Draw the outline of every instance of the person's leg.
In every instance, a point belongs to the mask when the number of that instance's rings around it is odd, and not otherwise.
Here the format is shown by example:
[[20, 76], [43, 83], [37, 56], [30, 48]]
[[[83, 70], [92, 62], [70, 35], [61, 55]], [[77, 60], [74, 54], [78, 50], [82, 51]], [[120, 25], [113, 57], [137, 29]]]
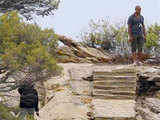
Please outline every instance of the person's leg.
[[144, 45], [144, 41], [143, 37], [139, 37], [138, 40], [138, 60], [141, 61], [142, 61], [143, 54], [142, 53]]
[[137, 60], [137, 52], [136, 54], [137, 46], [137, 37], [134, 37], [132, 42], [131, 43], [132, 56], [133, 62], [134, 64]]
[[135, 54], [136, 52], [136, 48], [137, 50], [136, 45], [136, 38], [133, 38], [133, 41], [131, 43], [131, 48], [132, 54]]
[[27, 114], [28, 112], [27, 119], [30, 120], [34, 120], [34, 115], [35, 109], [34, 108], [31, 108], [27, 109]]
[[18, 117], [18, 120], [28, 120], [26, 119], [27, 113], [26, 109], [23, 108], [22, 107]]
[[29, 115], [28, 113], [27, 118], [27, 120], [35, 120], [34, 117], [34, 115]]

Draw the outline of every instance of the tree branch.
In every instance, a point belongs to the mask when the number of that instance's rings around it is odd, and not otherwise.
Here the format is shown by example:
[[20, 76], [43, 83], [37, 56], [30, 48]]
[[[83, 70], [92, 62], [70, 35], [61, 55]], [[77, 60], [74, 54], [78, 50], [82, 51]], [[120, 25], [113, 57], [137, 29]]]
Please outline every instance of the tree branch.
[[0, 12], [5, 13], [9, 11], [16, 10], [22, 15], [28, 19], [29, 21], [31, 18], [33, 17], [31, 17], [33, 13], [37, 15], [46, 16], [50, 15], [51, 13], [57, 9], [58, 9], [58, 6], [60, 2], [60, 0], [1, 0], [0, 3]]

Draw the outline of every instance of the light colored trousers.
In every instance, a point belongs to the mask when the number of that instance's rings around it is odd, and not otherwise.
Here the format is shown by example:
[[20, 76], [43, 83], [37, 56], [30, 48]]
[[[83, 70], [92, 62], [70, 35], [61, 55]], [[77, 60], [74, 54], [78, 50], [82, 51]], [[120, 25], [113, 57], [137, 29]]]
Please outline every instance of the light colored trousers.
[[34, 115], [35, 109], [34, 108], [21, 108], [20, 115], [19, 113], [18, 120], [36, 120], [34, 119]]

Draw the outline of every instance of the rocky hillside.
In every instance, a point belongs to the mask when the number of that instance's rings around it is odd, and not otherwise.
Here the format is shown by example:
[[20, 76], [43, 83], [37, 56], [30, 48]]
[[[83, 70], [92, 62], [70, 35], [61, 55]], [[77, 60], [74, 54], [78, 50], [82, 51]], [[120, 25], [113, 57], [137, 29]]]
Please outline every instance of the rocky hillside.
[[[103, 120], [107, 119], [114, 120], [159, 120], [160, 118], [159, 112], [160, 98], [160, 68], [155, 66], [144, 66], [122, 65], [97, 64], [89, 63], [83, 63], [79, 64], [75, 63], [60, 63], [59, 65], [64, 68], [63, 72], [60, 76], [54, 77], [46, 81], [42, 84], [37, 85], [37, 88], [44, 88], [38, 90], [43, 102], [41, 102], [43, 106], [41, 107], [40, 112], [40, 117], [35, 116], [37, 120], [72, 120], [70, 119], [79, 120]], [[5, 107], [4, 105], [0, 105], [1, 112], [0, 117], [7, 115], [9, 117], [14, 117], [19, 110], [15, 110], [10, 108]], [[16, 91], [12, 93], [18, 95]], [[18, 96], [17, 97], [17, 104], [18, 102]], [[10, 103], [6, 106], [11, 105]], [[8, 118], [3, 119], [7, 120]]]
[[[80, 43], [76, 42], [70, 38], [64, 37], [66, 36], [57, 35], [59, 40], [65, 45], [63, 46], [61, 46], [57, 51], [58, 59], [56, 60], [60, 63], [66, 63], [70, 62], [75, 63], [109, 63], [128, 64], [132, 63], [132, 60], [134, 56], [120, 56], [122, 55], [108, 53], [102, 49], [98, 48], [95, 48], [89, 47]], [[143, 61], [148, 64], [160, 64], [160, 60], [159, 58], [155, 58], [150, 55], [146, 54], [144, 54], [139, 58]]]
[[58, 62], [65, 63], [71, 62], [74, 63], [93, 63], [108, 62], [112, 60], [112, 56], [108, 54], [104, 51], [101, 49], [97, 49], [85, 46], [79, 43], [75, 42], [71, 39], [64, 36], [58, 35], [58, 39], [65, 45], [61, 47], [60, 47], [57, 52], [58, 56]]
[[[67, 63], [65, 64], [60, 64], [64, 69], [63, 75], [53, 78], [45, 82], [46, 92], [47, 92], [46, 97], [46, 104], [40, 111], [40, 117], [37, 117], [38, 120], [72, 120], [70, 119], [79, 120], [103, 120], [107, 119], [116, 120], [159, 120], [159, 93], [160, 69], [153, 67], [149, 66], [145, 66], [137, 67], [129, 65], [108, 65], [102, 64], [104, 65], [88, 64], [79, 64]], [[128, 81], [132, 82], [131, 78], [137, 78], [133, 80], [137, 83], [135, 84], [137, 89], [133, 89], [134, 91], [130, 91], [131, 89], [127, 89], [130, 83], [125, 82], [123, 81]], [[130, 73], [135, 73], [133, 77], [130, 76]], [[129, 70], [127, 69], [134, 70], [129, 72], [123, 70]], [[130, 95], [136, 96], [134, 97], [129, 97]], [[109, 87], [105, 86], [109, 83]], [[151, 76], [154, 74], [156, 77]], [[122, 79], [116, 79], [120, 77]], [[105, 76], [108, 74], [110, 76]], [[96, 90], [96, 95], [94, 94]], [[134, 92], [134, 94], [131, 93]], [[110, 97], [107, 96], [110, 95]]]
[[[155, 66], [151, 66], [147, 65], [143, 66], [135, 66], [128, 64], [132, 62], [130, 57], [125, 59], [120, 56], [116, 56], [110, 55], [100, 49], [91, 48], [77, 43], [72, 40], [65, 37], [59, 35], [59, 40], [64, 43], [64, 46], [59, 48], [57, 52], [59, 65], [64, 68], [63, 73], [59, 76], [53, 77], [47, 81], [38, 83], [36, 87], [39, 93], [41, 110], [40, 108], [40, 117], [35, 116], [37, 120], [103, 120], [156, 120], [160, 120], [160, 107], [159, 109], [160, 101], [160, 68]], [[19, 95], [16, 90], [6, 94], [6, 97], [1, 97], [0, 101], [7, 104], [7, 106], [13, 107], [18, 106], [19, 100]], [[9, 111], [9, 116], [14, 117], [12, 116], [17, 114]], [[117, 65], [113, 63], [121, 63], [125, 63], [125, 65]], [[149, 59], [149, 62], [156, 62], [151, 59]], [[6, 112], [1, 112], [0, 117]], [[144, 60], [149, 56], [144, 56]], [[1, 92], [1, 96], [5, 95]]]

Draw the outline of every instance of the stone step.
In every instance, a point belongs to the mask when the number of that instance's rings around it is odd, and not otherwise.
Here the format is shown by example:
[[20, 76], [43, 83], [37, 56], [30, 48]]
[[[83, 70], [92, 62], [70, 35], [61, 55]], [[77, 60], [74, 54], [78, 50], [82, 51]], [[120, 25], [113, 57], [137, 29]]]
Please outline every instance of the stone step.
[[106, 70], [102, 69], [95, 69], [94, 72], [114, 72], [125, 73], [126, 72], [131, 73], [135, 73], [136, 71], [136, 69], [130, 68], [124, 68], [120, 69], [104, 69]]
[[94, 80], [93, 85], [102, 85], [107, 86], [116, 85], [121, 86], [124, 85], [128, 85], [126, 86], [131, 85], [136, 86], [136, 81], [116, 81], [118, 82], [114, 81], [95, 81]]
[[125, 83], [121, 84], [117, 83], [119, 84], [113, 83], [108, 84], [110, 83], [99, 84], [101, 83], [97, 84], [93, 83], [93, 87], [98, 86], [102, 86], [103, 88], [106, 87], [135, 87], [137, 85], [135, 84], [123, 84]]
[[94, 88], [93, 91], [113, 91], [118, 92], [116, 91], [129, 92], [136, 92], [135, 89], [127, 88], [126, 89], [122, 88], [115, 88], [111, 89], [113, 88], [107, 89], [98, 89]]
[[96, 81], [103, 81], [104, 80], [109, 81], [113, 80], [114, 81], [136, 81], [137, 78], [134, 76], [109, 76], [103, 75], [105, 76], [100, 75], [102, 76], [94, 76], [93, 80]]
[[109, 90], [111, 91], [99, 90], [94, 90], [93, 93], [93, 95], [100, 94], [101, 95], [102, 94], [106, 94], [119, 95], [124, 95], [135, 96], [137, 94], [133, 91], [115, 91]]
[[106, 94], [95, 94], [94, 92], [93, 96], [94, 98], [99, 99], [112, 100], [110, 99], [117, 100], [115, 99], [120, 100], [131, 100], [135, 99], [135, 96], [131, 95], [120, 95]]
[[93, 120], [136, 120], [136, 118], [134, 117], [114, 117], [110, 118], [109, 117], [105, 118], [96, 118]]
[[94, 72], [93, 75], [94, 76], [136, 76], [136, 73], [134, 72], [123, 72], [119, 71], [115, 72], [111, 71], [96, 71], [98, 72]]
[[136, 120], [135, 118], [136, 114], [135, 109], [134, 111], [135, 107], [135, 101], [133, 100], [111, 100], [97, 99], [93, 99], [92, 102], [93, 107], [94, 105], [93, 109], [93, 113], [94, 113], [95, 120]]
[[136, 118], [134, 117], [107, 117], [105, 118], [99, 117], [98, 117], [93, 120], [136, 120]]
[[126, 86], [125, 87], [119, 86], [113, 86], [115, 87], [111, 86], [98, 85], [95, 85], [94, 84], [93, 89], [97, 89], [108, 90], [118, 90], [116, 91], [121, 90], [119, 91], [126, 90], [131, 90], [135, 91], [136, 90], [136, 86], [130, 86], [132, 87]]
[[113, 69], [112, 72], [119, 72], [123, 73], [126, 72], [135, 73], [136, 71], [136, 69], [130, 68], [132, 69], [128, 68], [123, 69], [125, 68], [121, 69]]
[[104, 73], [94, 73], [93, 75], [94, 79], [96, 77], [110, 77], [113, 76], [111, 77], [116, 76], [125, 76], [136, 77], [136, 74], [130, 73], [117, 73], [108, 72]]

